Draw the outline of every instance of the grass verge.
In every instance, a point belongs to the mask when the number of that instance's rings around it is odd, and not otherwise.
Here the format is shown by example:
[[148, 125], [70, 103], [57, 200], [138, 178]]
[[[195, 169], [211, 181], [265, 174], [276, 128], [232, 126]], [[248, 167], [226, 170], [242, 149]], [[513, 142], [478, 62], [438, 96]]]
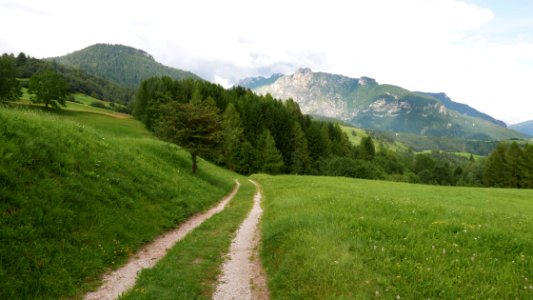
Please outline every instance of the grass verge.
[[144, 133], [135, 134], [135, 129], [128, 127], [132, 134], [122, 139], [117, 129], [124, 120], [108, 117], [115, 124], [108, 131], [95, 129], [81, 120], [68, 120], [64, 116], [40, 111], [0, 107], [0, 299], [42, 299], [76, 297], [98, 284], [102, 273], [107, 269], [117, 267], [141, 246], [163, 231], [172, 228], [190, 216], [213, 205], [232, 188], [235, 174], [203, 161], [196, 175], [192, 175], [189, 155], [178, 147], [149, 137], [144, 138]]
[[254, 175], [264, 188], [265, 208], [262, 225], [263, 238], [262, 258], [269, 280], [272, 299], [369, 299], [373, 298], [394, 299], [532, 299], [533, 292], [533, 191], [524, 190], [442, 187], [340, 178]]
[[244, 219], [252, 206], [255, 187], [247, 180], [241, 180], [241, 187], [238, 193], [223, 211], [207, 220], [173, 247], [162, 260], [158, 262], [154, 268], [143, 270], [140, 275], [134, 288], [120, 298], [122, 300], [145, 299], [210, 299], [216, 287], [216, 282], [224, 256], [228, 251], [232, 240], [238, 227]]

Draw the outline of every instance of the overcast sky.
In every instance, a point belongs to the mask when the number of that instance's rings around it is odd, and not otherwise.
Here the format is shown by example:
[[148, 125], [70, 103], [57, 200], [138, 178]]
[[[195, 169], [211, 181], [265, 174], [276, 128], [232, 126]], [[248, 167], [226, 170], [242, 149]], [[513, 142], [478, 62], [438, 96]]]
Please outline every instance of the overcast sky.
[[279, 0], [259, 1], [253, 0], [135, 1], [93, 0], [89, 1], [29, 0], [0, 0], [0, 52], [22, 52], [39, 58], [64, 55], [96, 43], [122, 44], [142, 49], [153, 55], [155, 59], [167, 65], [191, 71], [208, 80], [228, 86], [245, 77], [262, 75], [267, 76], [275, 72], [290, 73], [301, 67], [353, 77], [368, 76], [376, 79], [381, 83], [395, 84], [411, 90], [431, 92], [446, 92], [453, 100], [465, 103], [509, 123], [533, 119], [533, 33], [533, 0], [333, 0], [301, 1]]

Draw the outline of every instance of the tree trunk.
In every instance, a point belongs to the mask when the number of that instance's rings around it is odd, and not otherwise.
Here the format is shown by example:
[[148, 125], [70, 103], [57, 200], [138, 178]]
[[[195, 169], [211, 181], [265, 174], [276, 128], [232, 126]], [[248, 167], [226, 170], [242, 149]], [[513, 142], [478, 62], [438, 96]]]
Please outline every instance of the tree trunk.
[[196, 153], [191, 153], [192, 165], [192, 173], [194, 174], [196, 172], [197, 168], [197, 157]]

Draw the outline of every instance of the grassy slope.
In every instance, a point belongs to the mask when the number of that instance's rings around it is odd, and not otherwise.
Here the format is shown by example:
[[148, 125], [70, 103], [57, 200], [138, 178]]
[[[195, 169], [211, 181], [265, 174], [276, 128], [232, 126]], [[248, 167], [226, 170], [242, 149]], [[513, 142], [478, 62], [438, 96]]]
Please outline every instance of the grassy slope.
[[[81, 111], [101, 113], [108, 114], [113, 114], [119, 116], [127, 116], [127, 115], [114, 112], [110, 102], [105, 101], [80, 93], [75, 93], [71, 95], [73, 95], [75, 102], [66, 101], [66, 110], [73, 111]], [[22, 95], [20, 99], [19, 104], [32, 104], [31, 99], [33, 95], [29, 93], [27, 88], [22, 88]], [[96, 107], [90, 105], [96, 102], [100, 103], [107, 109]], [[116, 107], [124, 107], [125, 104], [115, 103]]]
[[483, 299], [529, 299], [533, 297], [533, 231], [533, 191], [440, 187], [339, 178], [255, 175], [265, 191], [265, 212], [262, 226], [263, 234], [262, 257], [269, 279], [272, 299], [365, 299], [369, 298], [438, 299], [478, 298]]
[[189, 155], [175, 146], [155, 140], [135, 120], [117, 118], [85, 112], [64, 111], [58, 114], [29, 110], [0, 107], [0, 251], [0, 299], [60, 298], [78, 295], [97, 283], [103, 270], [120, 265], [140, 246], [159, 233], [176, 225], [192, 214], [211, 206], [230, 190], [237, 175], [202, 161], [197, 175], [190, 175]]
[[[344, 133], [348, 136], [349, 141], [354, 145], [358, 146], [360, 143], [362, 138], [368, 136], [368, 133], [363, 129], [344, 125], [340, 125], [340, 127]], [[375, 145], [377, 150], [379, 149], [379, 145], [383, 145], [386, 148], [393, 151], [404, 150], [408, 150], [408, 147], [398, 141], [394, 141], [390, 142], [382, 140], [374, 140]], [[353, 135], [353, 131], [355, 131], [356, 135]]]
[[217, 279], [223, 261], [238, 227], [244, 219], [251, 208], [255, 187], [247, 180], [241, 180], [241, 187], [239, 192], [223, 211], [209, 219], [172, 248], [165, 257], [153, 269], [146, 269], [142, 271], [134, 288], [120, 299], [211, 299], [216, 287]]

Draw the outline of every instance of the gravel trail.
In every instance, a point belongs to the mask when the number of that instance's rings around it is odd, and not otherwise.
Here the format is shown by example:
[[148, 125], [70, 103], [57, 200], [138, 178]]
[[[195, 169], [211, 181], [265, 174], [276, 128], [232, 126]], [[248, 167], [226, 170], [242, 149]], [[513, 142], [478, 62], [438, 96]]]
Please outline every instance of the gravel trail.
[[203, 213], [198, 214], [192, 217], [175, 229], [163, 234], [150, 243], [141, 248], [139, 252], [131, 258], [126, 265], [114, 271], [103, 276], [103, 284], [97, 291], [91, 292], [85, 295], [84, 299], [91, 300], [116, 299], [123, 293], [134, 286], [138, 272], [145, 268], [150, 268], [166, 254], [167, 250], [177, 242], [184, 238], [188, 233], [203, 223], [204, 221], [223, 210], [228, 202], [235, 196], [241, 184], [236, 180], [236, 184], [231, 193], [226, 196], [214, 207]]
[[218, 280], [218, 285], [212, 299], [219, 300], [228, 300], [232, 299], [239, 300], [257, 299], [264, 300], [269, 299], [265, 276], [261, 264], [258, 253], [258, 247], [260, 239], [260, 232], [258, 226], [260, 218], [262, 214], [262, 209], [260, 205], [261, 195], [258, 184], [250, 180], [256, 187], [256, 192], [254, 196], [254, 204], [252, 209], [247, 217], [243, 222], [238, 230], [230, 248], [226, 262], [222, 265], [222, 273]]

